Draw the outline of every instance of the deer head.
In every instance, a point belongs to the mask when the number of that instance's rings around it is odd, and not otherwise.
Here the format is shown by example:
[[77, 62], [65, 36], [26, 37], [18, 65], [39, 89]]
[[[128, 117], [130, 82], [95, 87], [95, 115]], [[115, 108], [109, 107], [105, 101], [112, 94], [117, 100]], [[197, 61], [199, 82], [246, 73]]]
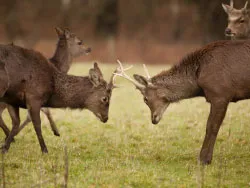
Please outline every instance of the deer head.
[[222, 6], [225, 12], [227, 13], [228, 17], [228, 25], [225, 31], [225, 35], [230, 37], [233, 39], [244, 39], [249, 37], [250, 35], [250, 23], [249, 10], [247, 9], [248, 1], [246, 2], [244, 7], [241, 9], [235, 9], [234, 6], [233, 0], [231, 0], [230, 3], [230, 5], [222, 4]]
[[[94, 67], [89, 70], [89, 79], [92, 84], [92, 87], [89, 91], [90, 95], [89, 93], [88, 97], [85, 102], [86, 108], [93, 112], [103, 123], [107, 122], [108, 118], [109, 107], [112, 90], [118, 86], [114, 85], [115, 81], [116, 74], [120, 74], [120, 69], [118, 68], [114, 71], [110, 79], [109, 83], [108, 83], [104, 80], [103, 75], [97, 63], [94, 63]], [[128, 70], [129, 68], [125, 69]]]
[[66, 44], [68, 48], [70, 53], [73, 57], [77, 57], [83, 54], [87, 54], [91, 52], [91, 48], [86, 48], [82, 40], [79, 39], [74, 33], [70, 32], [70, 30], [66, 28], [67, 29], [62, 29], [58, 27], [56, 27], [55, 30], [60, 40], [66, 41]]
[[169, 105], [171, 101], [168, 101], [167, 96], [166, 98], [167, 89], [160, 86], [161, 85], [156, 85], [151, 82], [151, 79], [147, 69], [145, 65], [144, 64], [144, 69], [146, 73], [146, 77], [139, 75], [135, 74], [133, 75], [135, 80], [131, 78], [123, 71], [124, 69], [121, 62], [118, 59], [118, 62], [120, 66], [120, 71], [119, 73], [115, 73], [115, 75], [122, 77], [128, 80], [134, 84], [139, 91], [140, 91], [144, 98], [144, 101], [149, 108], [150, 108], [151, 114], [151, 119], [153, 124], [158, 124], [161, 119], [163, 114]]

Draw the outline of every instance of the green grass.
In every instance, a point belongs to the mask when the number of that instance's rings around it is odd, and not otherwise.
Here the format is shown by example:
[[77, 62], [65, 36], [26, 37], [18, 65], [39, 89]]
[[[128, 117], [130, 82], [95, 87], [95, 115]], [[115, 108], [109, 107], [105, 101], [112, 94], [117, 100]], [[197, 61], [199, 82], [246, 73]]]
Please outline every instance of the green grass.
[[[50, 154], [41, 155], [40, 147], [34, 131], [32, 125], [28, 125], [16, 138], [16, 142], [12, 144], [10, 150], [5, 156], [5, 170], [7, 187], [28, 187], [54, 176], [56, 171], [60, 177], [63, 177], [64, 169], [64, 146], [67, 146], [69, 158], [69, 187], [188, 187], [199, 187], [203, 181], [204, 187], [250, 187], [250, 110], [249, 101], [243, 101], [236, 104], [230, 104], [227, 115], [222, 126], [216, 143], [212, 165], [208, 166], [202, 170], [198, 164], [198, 157], [205, 133], [205, 126], [209, 110], [209, 104], [202, 98], [186, 100], [176, 104], [172, 104], [167, 110], [161, 122], [157, 125], [152, 125], [150, 119], [150, 111], [143, 101], [141, 94], [130, 83], [118, 77], [117, 82], [122, 87], [113, 91], [110, 109], [109, 120], [106, 124], [100, 123], [93, 114], [88, 111], [53, 109], [52, 112], [62, 137], [55, 137], [51, 131], [46, 118], [42, 115], [42, 126], [44, 138]], [[87, 75], [92, 64], [77, 64], [72, 67], [71, 72], [77, 75]], [[115, 65], [99, 64], [106, 79], [110, 78], [111, 72], [115, 69]], [[148, 66], [149, 72], [153, 75], [162, 70], [165, 66]], [[142, 65], [137, 65], [129, 73], [143, 73]], [[8, 115], [5, 111], [4, 117], [9, 125], [10, 123]], [[4, 135], [1, 130], [0, 139], [4, 140]], [[42, 186], [45, 187], [53, 187], [53, 183]], [[24, 119], [26, 112], [22, 110], [22, 119]], [[57, 182], [62, 183], [62, 178]]]

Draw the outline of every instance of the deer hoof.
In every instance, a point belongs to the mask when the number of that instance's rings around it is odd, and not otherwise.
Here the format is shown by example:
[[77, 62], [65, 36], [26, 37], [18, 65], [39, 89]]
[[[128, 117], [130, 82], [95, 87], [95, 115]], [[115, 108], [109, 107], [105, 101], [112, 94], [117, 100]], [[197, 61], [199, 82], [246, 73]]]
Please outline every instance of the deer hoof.
[[58, 132], [54, 132], [54, 135], [60, 137], [60, 133]]
[[211, 159], [204, 158], [202, 159], [203, 158], [200, 159], [201, 165], [210, 165], [212, 161]]
[[4, 154], [8, 152], [8, 150], [6, 146], [4, 144], [1, 148], [2, 152], [2, 154]]
[[45, 149], [42, 149], [42, 153], [45, 154], [49, 153], [48, 152], [47, 148], [43, 148]]

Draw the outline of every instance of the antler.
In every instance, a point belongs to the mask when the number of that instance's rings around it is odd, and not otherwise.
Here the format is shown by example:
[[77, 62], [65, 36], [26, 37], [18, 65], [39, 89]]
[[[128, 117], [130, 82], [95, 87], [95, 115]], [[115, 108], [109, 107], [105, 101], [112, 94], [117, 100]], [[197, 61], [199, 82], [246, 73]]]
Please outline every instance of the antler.
[[112, 88], [116, 88], [119, 87], [115, 85], [115, 78], [121, 74], [123, 73], [127, 74], [123, 71], [126, 71], [132, 68], [133, 66], [132, 65], [127, 68], [123, 68], [120, 63], [120, 67], [117, 67], [115, 71], [113, 73], [110, 80], [110, 84]]
[[247, 0], [243, 9], [247, 9], [248, 3], [248, 2]]
[[144, 70], [146, 74], [148, 80], [152, 79], [151, 78], [148, 70], [145, 64], [143, 64]]
[[138, 83], [125, 73], [125, 71], [133, 67], [131, 65], [130, 67], [125, 69], [122, 64], [118, 59], [117, 62], [119, 65], [118, 71], [119, 69], [119, 71], [115, 73], [113, 73], [114, 75], [122, 77], [128, 80], [134, 84], [137, 88], [142, 88], [145, 86], [143, 86]]
[[234, 3], [233, 0], [230, 0], [230, 7], [234, 8], [232, 7], [234, 7]]

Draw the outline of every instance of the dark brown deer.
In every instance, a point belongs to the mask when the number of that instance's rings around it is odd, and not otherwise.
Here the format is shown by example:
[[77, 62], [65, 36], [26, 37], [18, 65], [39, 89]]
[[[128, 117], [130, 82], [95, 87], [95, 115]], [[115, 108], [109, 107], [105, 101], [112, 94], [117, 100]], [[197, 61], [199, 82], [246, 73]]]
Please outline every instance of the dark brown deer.
[[163, 114], [169, 105], [170, 104], [181, 100], [200, 96], [205, 97], [207, 102], [210, 103], [210, 113], [207, 121], [206, 134], [200, 154], [200, 161], [204, 164], [210, 164], [212, 160], [213, 151], [217, 135], [226, 113], [227, 109], [229, 103], [250, 98], [250, 41], [238, 40], [234, 40], [230, 41], [219, 41], [208, 45], [190, 54], [169, 70], [161, 73], [151, 78], [135, 74], [134, 76], [134, 80], [124, 73], [115, 74], [131, 81], [142, 94], [145, 102], [151, 110], [151, 119], [153, 124], [157, 124], [161, 119]]
[[103, 122], [107, 122], [108, 118], [109, 105], [113, 87], [114, 75], [111, 78], [110, 82], [108, 83], [104, 80], [101, 71], [96, 63], [94, 64], [94, 68], [90, 69], [89, 76], [81, 77], [68, 75], [57, 70], [55, 66], [47, 61], [46, 58], [36, 51], [25, 49], [17, 46], [7, 45], [0, 45], [0, 56], [1, 62], [6, 66], [0, 66], [1, 70], [4, 74], [1, 84], [9, 86], [0, 91], [2, 95], [0, 101], [11, 105], [11, 113], [13, 113], [14, 120], [12, 129], [2, 148], [3, 153], [4, 152], [8, 151], [11, 141], [18, 131], [20, 122], [19, 113], [19, 108], [27, 108], [31, 117], [41, 148], [42, 152], [48, 152], [42, 135], [41, 128], [40, 111], [41, 107], [61, 108], [82, 109], [87, 109], [91, 111]]
[[249, 10], [247, 9], [248, 1], [247, 1], [245, 5], [242, 9], [238, 9], [234, 8], [234, 5], [233, 0], [230, 0], [230, 5], [222, 4], [222, 6], [225, 12], [227, 13], [228, 17], [228, 25], [225, 31], [225, 35], [229, 37], [231, 37], [231, 39], [245, 39], [250, 38], [250, 19]]
[[[73, 33], [68, 29], [62, 29], [58, 27], [55, 28], [55, 29], [58, 36], [58, 41], [56, 49], [54, 54], [52, 58], [49, 59], [50, 62], [54, 64], [57, 69], [62, 72], [67, 73], [72, 63], [73, 58], [75, 58], [85, 54], [87, 54], [92, 50], [89, 48], [85, 47], [85, 46], [81, 40]], [[10, 114], [12, 120], [13, 120], [12, 113], [11, 115], [11, 110], [9, 109], [7, 104], [1, 102], [0, 107], [0, 126], [3, 130], [7, 138], [9, 134], [9, 130], [5, 124], [2, 118], [2, 112], [7, 108]], [[59, 132], [51, 115], [50, 111], [46, 108], [42, 108], [41, 111], [45, 112], [44, 113], [47, 117], [50, 123], [52, 130], [56, 136], [60, 136]], [[19, 130], [20, 132], [28, 123], [32, 122], [28, 114], [27, 117], [20, 127]], [[9, 45], [13, 45], [15, 44], [11, 44]]]

